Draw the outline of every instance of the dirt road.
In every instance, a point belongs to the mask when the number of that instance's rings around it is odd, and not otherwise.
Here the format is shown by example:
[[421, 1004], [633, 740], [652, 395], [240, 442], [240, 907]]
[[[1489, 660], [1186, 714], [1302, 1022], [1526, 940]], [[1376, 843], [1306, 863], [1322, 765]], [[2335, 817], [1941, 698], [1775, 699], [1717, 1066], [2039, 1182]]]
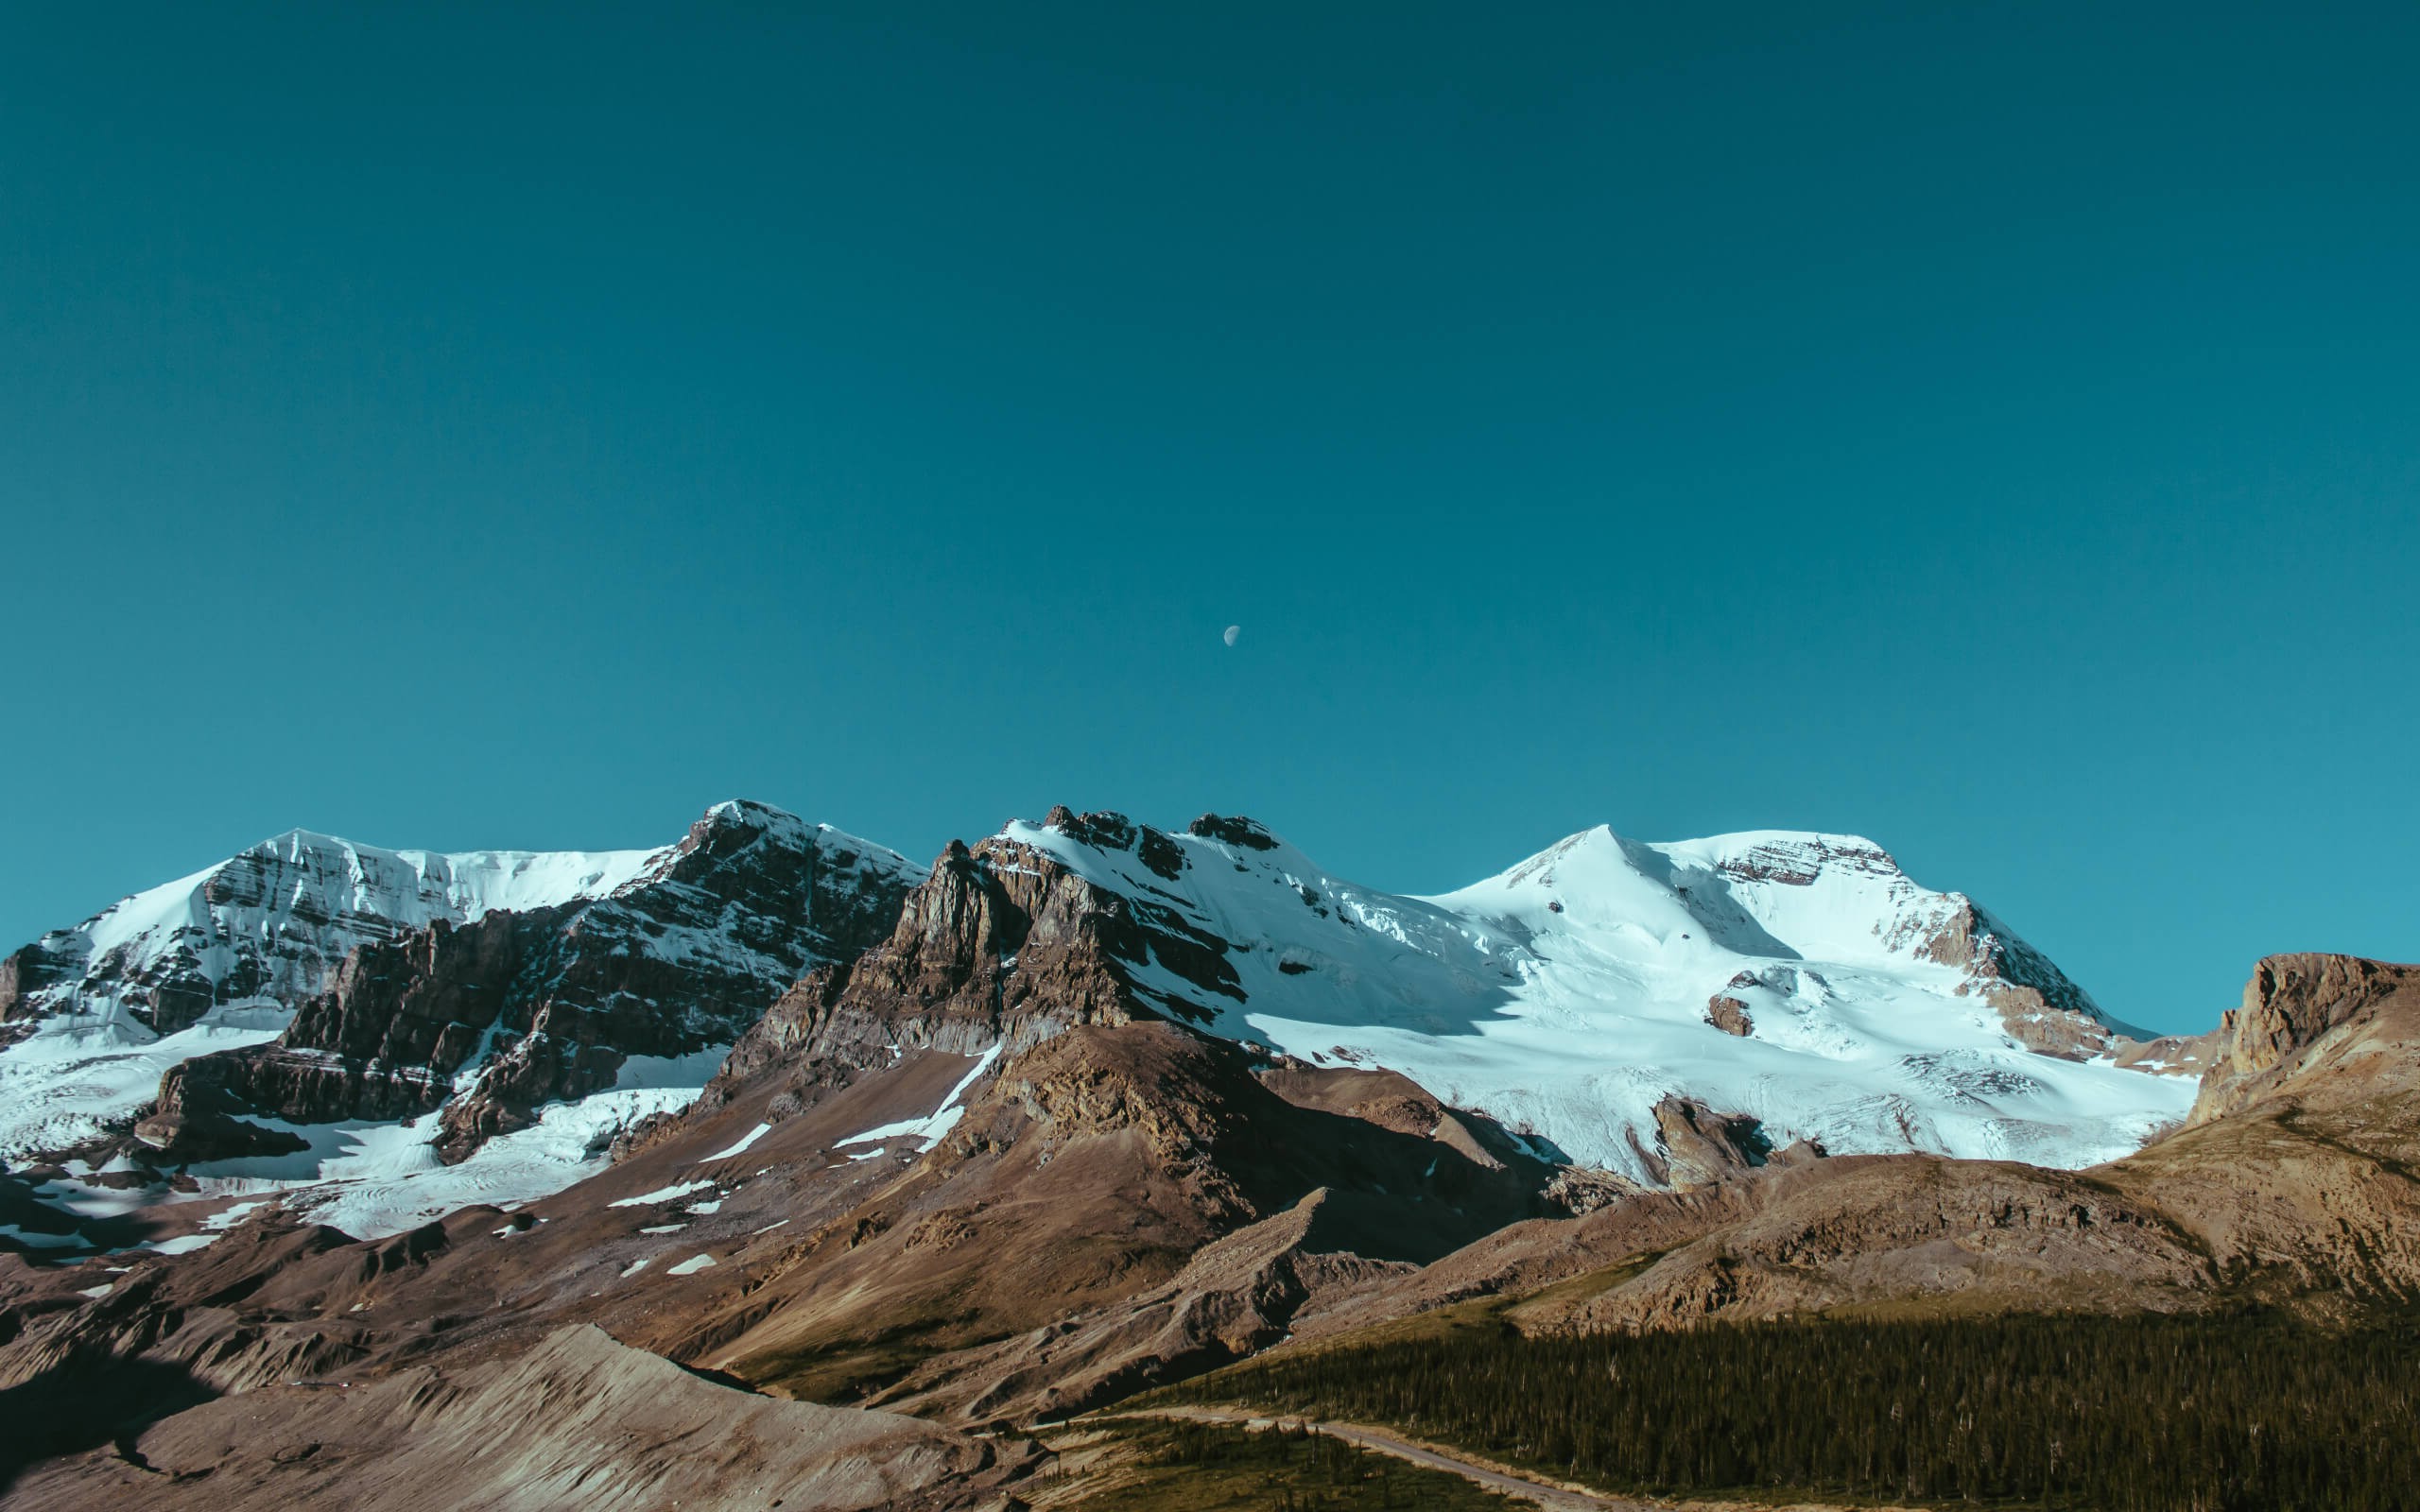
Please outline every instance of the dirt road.
[[1103, 1416], [1150, 1417], [1265, 1428], [1281, 1421], [1315, 1427], [1322, 1433], [1375, 1452], [1384, 1453], [1423, 1468], [1456, 1474], [1486, 1489], [1523, 1499], [1554, 1512], [1666, 1512], [1651, 1503], [1545, 1483], [1467, 1460], [1444, 1451], [1402, 1437], [1389, 1431], [1361, 1425], [1326, 1422], [1296, 1417], [1273, 1418], [1226, 1410], [1189, 1406], [1120, 1413], [1114, 1409]]

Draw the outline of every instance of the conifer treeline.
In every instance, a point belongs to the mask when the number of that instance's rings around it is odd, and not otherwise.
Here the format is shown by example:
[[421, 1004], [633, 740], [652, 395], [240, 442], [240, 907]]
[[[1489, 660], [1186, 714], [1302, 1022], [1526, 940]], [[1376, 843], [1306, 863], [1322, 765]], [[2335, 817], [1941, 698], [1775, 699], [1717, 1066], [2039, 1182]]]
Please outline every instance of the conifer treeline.
[[2407, 1318], [2348, 1334], [2327, 1333], [2270, 1314], [2199, 1317], [2022, 1316], [1907, 1323], [1801, 1322], [1707, 1327], [1681, 1333], [1524, 1336], [1480, 1332], [1262, 1360], [1176, 1389], [1190, 1400], [1233, 1401], [1314, 1418], [1392, 1423], [1426, 1437], [1638, 1491], [1706, 1493], [1763, 1488], [1913, 1501], [1964, 1500], [2120, 1512], [2379, 1512], [2420, 1506], [2420, 1326]]

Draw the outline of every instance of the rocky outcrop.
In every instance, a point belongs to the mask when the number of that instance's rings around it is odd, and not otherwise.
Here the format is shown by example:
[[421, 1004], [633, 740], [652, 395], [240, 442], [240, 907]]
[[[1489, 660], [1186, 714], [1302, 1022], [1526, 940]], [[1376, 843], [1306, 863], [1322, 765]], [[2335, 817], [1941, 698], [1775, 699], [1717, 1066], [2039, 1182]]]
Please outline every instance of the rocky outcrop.
[[1726, 992], [1719, 992], [1709, 997], [1705, 1016], [1708, 1023], [1727, 1034], [1743, 1038], [1754, 1034], [1754, 1021], [1746, 1002]]
[[2388, 1013], [2399, 1019], [2420, 1017], [2420, 968], [2339, 954], [2294, 954], [2268, 956], [2256, 964], [2238, 1006], [2224, 1013], [2217, 1035], [2218, 1048], [2187, 1123], [2206, 1124], [2286, 1089], [2325, 1062], [2326, 1053]]
[[0, 959], [0, 1047], [26, 1035], [45, 1005], [65, 998], [84, 965], [85, 957], [74, 948], [76, 937], [61, 931], [26, 945]]
[[[1242, 1000], [1226, 942], [1200, 930], [1170, 906], [1096, 885], [1043, 850], [1000, 834], [971, 848], [954, 839], [904, 903], [890, 937], [856, 961], [815, 971], [791, 989], [741, 1039], [700, 1106], [711, 1109], [735, 1087], [779, 1065], [794, 1066], [803, 1088], [821, 1085], [848, 1069], [882, 1063], [905, 1047], [974, 1054], [998, 1044], [1011, 1056], [1071, 1028], [1165, 1016], [1195, 1021], [1200, 1013], [1138, 983], [1138, 970], [1148, 963], [1174, 972], [1206, 991]], [[1172, 876], [1188, 863], [1166, 834], [1110, 812], [1077, 816], [1063, 807], [1052, 810], [1046, 825], [1090, 844], [1132, 853], [1150, 869]]]
[[145, 1151], [147, 1164], [165, 1169], [217, 1160], [292, 1153], [307, 1148], [307, 1142], [288, 1132], [266, 1127], [246, 1115], [258, 1113], [257, 1090], [251, 1077], [251, 1063], [236, 1055], [200, 1057], [179, 1064], [164, 1075], [159, 1102], [133, 1126], [133, 1139]]
[[1668, 1093], [1654, 1106], [1658, 1133], [1657, 1147], [1650, 1156], [1651, 1167], [1662, 1181], [1677, 1190], [1704, 1185], [1764, 1165], [1772, 1149], [1755, 1118], [1721, 1113], [1694, 1099]]

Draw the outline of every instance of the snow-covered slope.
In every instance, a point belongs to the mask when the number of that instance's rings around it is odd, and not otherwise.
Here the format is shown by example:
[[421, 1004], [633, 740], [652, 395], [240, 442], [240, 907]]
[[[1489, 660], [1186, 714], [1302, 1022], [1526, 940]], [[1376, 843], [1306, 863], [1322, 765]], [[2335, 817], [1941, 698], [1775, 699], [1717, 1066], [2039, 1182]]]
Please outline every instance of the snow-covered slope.
[[1306, 1059], [1399, 1070], [1445, 1101], [1481, 1109], [1532, 1139], [1539, 1152], [1655, 1183], [1663, 1178], [1656, 1105], [1672, 1093], [1757, 1120], [1775, 1147], [1809, 1138], [1835, 1154], [1916, 1150], [2075, 1167], [2123, 1155], [2190, 1107], [2192, 1082], [2118, 1068], [2104, 1053], [2118, 1026], [2043, 957], [1964, 897], [1918, 887], [1879, 847], [1857, 837], [1768, 832], [1649, 846], [1599, 828], [1575, 835], [1494, 878], [1436, 899], [1388, 895], [1340, 879], [1248, 821], [1207, 818], [1172, 836], [1055, 814], [1048, 824], [1013, 823], [986, 849], [1011, 866], [1021, 850], [1047, 856], [1171, 929], [1222, 942], [1232, 982], [1169, 969], [1151, 949], [1129, 968], [1145, 1001], [1166, 1012]]
[[171, 1035], [229, 1005], [289, 1005], [320, 988], [329, 969], [362, 943], [392, 939], [439, 920], [459, 924], [494, 911], [529, 909], [611, 895], [673, 850], [578, 852], [477, 851], [455, 854], [386, 850], [298, 829], [268, 839], [191, 876], [131, 895], [74, 928], [52, 932], [9, 959], [15, 980], [0, 984], [0, 1015], [12, 1024], [64, 1014], [92, 1028], [117, 1026]]
[[[0, 1159], [13, 1162], [121, 1133], [170, 1083], [210, 1070], [192, 1109], [219, 1130], [274, 1129], [290, 1153], [187, 1152], [182, 1137], [137, 1159], [164, 1170], [186, 1164], [207, 1193], [337, 1178], [380, 1189], [369, 1211], [376, 1222], [500, 1195], [542, 1195], [601, 1165], [605, 1141], [637, 1117], [683, 1106], [712, 1074], [728, 1044], [805, 969], [852, 954], [884, 931], [923, 870], [886, 849], [758, 803], [717, 804], [679, 842], [650, 850], [545, 853], [388, 850], [297, 830], [192, 876], [139, 894], [17, 953], [0, 970]], [[431, 1143], [443, 1121], [453, 1137], [444, 1166]]]
[[155, 1094], [162, 1074], [190, 1057], [273, 1040], [337, 964], [362, 944], [394, 940], [435, 922], [464, 923], [495, 910], [524, 910], [611, 895], [673, 849], [597, 852], [479, 851], [458, 854], [387, 850], [294, 829], [201, 871], [130, 896], [78, 925], [48, 934], [0, 964], [0, 1016], [9, 1042], [0, 1055], [0, 1160], [69, 1146], [128, 1118]]

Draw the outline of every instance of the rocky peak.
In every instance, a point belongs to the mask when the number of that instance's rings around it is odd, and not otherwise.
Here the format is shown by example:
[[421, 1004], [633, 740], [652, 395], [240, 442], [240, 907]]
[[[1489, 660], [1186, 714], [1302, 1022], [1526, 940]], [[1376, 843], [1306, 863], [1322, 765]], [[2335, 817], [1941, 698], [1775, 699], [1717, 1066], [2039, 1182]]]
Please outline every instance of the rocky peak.
[[1097, 850], [1133, 852], [1155, 875], [1173, 881], [1186, 866], [1184, 853], [1164, 832], [1136, 824], [1121, 814], [1105, 810], [1076, 816], [1064, 805], [1056, 805], [1050, 810], [1042, 826]]
[[[969, 847], [954, 838], [905, 902], [890, 937], [856, 962], [800, 981], [737, 1045], [709, 1099], [781, 1062], [796, 1064], [804, 1079], [821, 1084], [854, 1068], [880, 1064], [902, 1047], [974, 1054], [1000, 1044], [1011, 1055], [1073, 1028], [1163, 1017], [1199, 1020], [1200, 1011], [1142, 981], [1146, 968], [1165, 968], [1204, 991], [1240, 998], [1226, 941], [1207, 935], [1162, 903], [1091, 881], [1060, 857], [1004, 833]], [[1058, 805], [1041, 827], [1090, 848], [1132, 855], [1155, 875], [1175, 878], [1186, 862], [1167, 835], [1111, 812], [1078, 814]]]
[[2302, 953], [2270, 955], [2256, 963], [2238, 1005], [2222, 1016], [2214, 1061], [2205, 1073], [2188, 1123], [2205, 1123], [2297, 1084], [2338, 1058], [2330, 1053], [2393, 1010], [2403, 1026], [2420, 1028], [2420, 966], [2397, 965], [2351, 955]]
[[20, 952], [14, 974], [66, 1003], [126, 1002], [147, 989], [148, 1017], [167, 1028], [155, 977], [198, 974], [199, 1014], [233, 992], [253, 1001], [251, 1043], [170, 1065], [135, 1136], [155, 1166], [259, 1149], [252, 1115], [301, 1123], [413, 1119], [441, 1108], [440, 1154], [458, 1160], [490, 1136], [527, 1125], [541, 1107], [615, 1088], [632, 1057], [677, 1059], [729, 1045], [809, 969], [854, 958], [888, 935], [923, 871], [889, 850], [760, 803], [726, 802], [708, 810], [675, 845], [611, 858], [504, 852], [447, 856], [360, 847], [299, 831], [196, 878], [138, 897], [75, 933], [90, 953]]
[[1265, 851], [1276, 850], [1280, 843], [1266, 828], [1245, 816], [1222, 816], [1214, 813], [1205, 813], [1187, 824], [1186, 833], [1196, 837], [1213, 839], [1250, 850]]

